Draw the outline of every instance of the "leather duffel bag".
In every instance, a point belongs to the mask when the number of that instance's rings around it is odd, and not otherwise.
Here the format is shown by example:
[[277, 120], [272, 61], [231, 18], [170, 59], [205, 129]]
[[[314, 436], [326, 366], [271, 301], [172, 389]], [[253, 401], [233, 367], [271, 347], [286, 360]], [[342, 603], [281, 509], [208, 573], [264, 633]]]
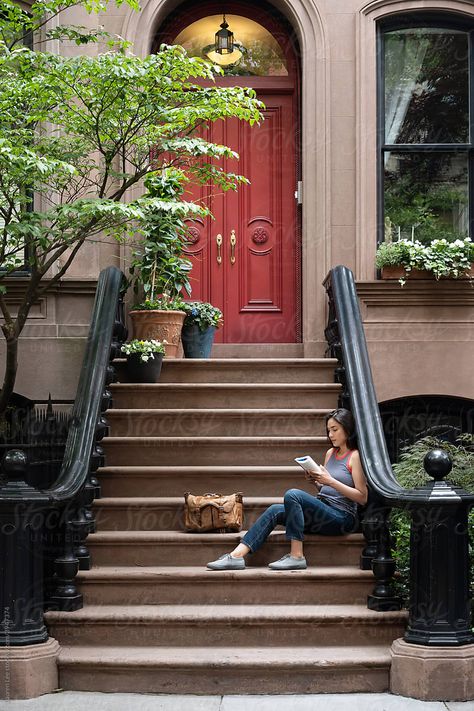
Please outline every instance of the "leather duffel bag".
[[193, 495], [188, 492], [183, 495], [185, 499], [184, 512], [184, 521], [186, 530], [194, 532], [206, 532], [210, 531], [221, 532], [233, 532], [241, 530], [243, 519], [243, 499], [242, 492], [235, 493], [230, 495], [223, 495], [212, 493], [201, 495]]

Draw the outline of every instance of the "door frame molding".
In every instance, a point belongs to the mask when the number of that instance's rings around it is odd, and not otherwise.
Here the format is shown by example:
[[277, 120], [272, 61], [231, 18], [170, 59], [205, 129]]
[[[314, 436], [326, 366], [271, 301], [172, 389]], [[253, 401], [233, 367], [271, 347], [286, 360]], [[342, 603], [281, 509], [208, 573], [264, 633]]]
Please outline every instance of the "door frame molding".
[[[330, 156], [331, 152], [329, 82], [329, 52], [324, 24], [316, 4], [307, 0], [274, 0], [269, 2], [286, 18], [295, 32], [299, 42], [301, 61], [301, 89], [302, 163], [301, 170], [303, 185], [302, 242], [302, 323], [304, 355], [308, 357], [323, 355], [326, 347], [324, 332], [326, 316], [326, 299], [324, 290], [321, 285], [331, 265], [331, 243], [330, 206], [332, 178]], [[181, 4], [180, 0], [142, 0], [142, 9], [140, 13], [129, 10], [119, 31], [122, 36], [133, 43], [135, 53], [144, 57], [150, 53], [157, 29], [169, 14]]]

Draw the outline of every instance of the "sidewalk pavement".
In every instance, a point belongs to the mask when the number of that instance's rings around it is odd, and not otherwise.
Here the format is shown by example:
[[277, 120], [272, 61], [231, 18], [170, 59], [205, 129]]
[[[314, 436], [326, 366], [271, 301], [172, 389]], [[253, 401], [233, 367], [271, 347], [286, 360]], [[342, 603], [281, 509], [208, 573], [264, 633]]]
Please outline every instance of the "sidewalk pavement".
[[258, 695], [195, 696], [191, 695], [156, 695], [83, 692], [69, 692], [50, 694], [32, 700], [0, 701], [0, 711], [474, 711], [474, 701], [462, 702], [428, 702], [387, 694]]

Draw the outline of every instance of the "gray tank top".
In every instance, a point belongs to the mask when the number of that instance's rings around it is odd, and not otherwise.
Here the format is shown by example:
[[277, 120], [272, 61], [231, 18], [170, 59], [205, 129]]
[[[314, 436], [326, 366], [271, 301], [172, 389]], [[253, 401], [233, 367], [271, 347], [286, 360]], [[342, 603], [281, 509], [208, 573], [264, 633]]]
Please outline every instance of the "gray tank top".
[[[351, 472], [349, 466], [349, 460], [354, 450], [349, 450], [346, 455], [337, 458], [337, 452], [334, 448], [325, 466], [328, 471], [334, 479], [350, 487], [355, 488]], [[351, 513], [357, 515], [357, 503], [351, 500], [332, 487], [327, 485], [323, 485], [318, 496], [325, 502], [334, 507]]]

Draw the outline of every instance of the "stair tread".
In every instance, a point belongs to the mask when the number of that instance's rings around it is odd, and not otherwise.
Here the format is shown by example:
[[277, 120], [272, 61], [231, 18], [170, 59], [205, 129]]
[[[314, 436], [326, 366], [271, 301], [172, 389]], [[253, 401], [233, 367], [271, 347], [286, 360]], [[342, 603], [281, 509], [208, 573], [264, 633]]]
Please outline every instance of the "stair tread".
[[[295, 436], [290, 435], [270, 436], [266, 435], [244, 436], [232, 436], [222, 435], [220, 436], [186, 436], [186, 446], [189, 446], [189, 442], [197, 443], [222, 444], [248, 443], [254, 444], [259, 441], [264, 445], [288, 442], [292, 444], [300, 443], [308, 448], [308, 446], [327, 443], [327, 437], [323, 435], [307, 436], [309, 435]], [[101, 441], [104, 443], [115, 443], [119, 441], [131, 441], [138, 443], [141, 441], [165, 441], [171, 443], [178, 443], [183, 447], [183, 437], [169, 436], [127, 436], [107, 436]]]
[[[196, 533], [170, 530], [162, 531], [120, 530], [118, 531], [102, 531], [90, 534], [87, 540], [91, 542], [125, 540], [143, 542], [158, 542], [201, 543], [210, 541], [229, 542], [241, 539], [246, 531], [223, 533]], [[326, 536], [315, 534], [305, 534], [305, 543], [318, 542], [323, 542], [331, 544], [337, 544], [341, 542], [359, 544], [363, 542], [363, 535], [355, 533], [342, 536]], [[270, 541], [285, 540], [285, 531], [272, 531], [268, 539]]]
[[[302, 357], [293, 357], [280, 358], [267, 357], [263, 358], [212, 358], [206, 359], [192, 358], [192, 367], [205, 367], [211, 370], [213, 366], [234, 365], [273, 365], [296, 366], [328, 365], [328, 367], [334, 368], [338, 363], [337, 359], [333, 358], [319, 357], [310, 358]], [[163, 360], [163, 366], [176, 368], [183, 367], [189, 367], [190, 363], [189, 359], [168, 359]], [[114, 359], [113, 363], [126, 363], [126, 358], [118, 358]]]
[[380, 612], [369, 610], [366, 606], [354, 604], [324, 605], [297, 604], [290, 607], [284, 604], [244, 604], [222, 604], [202, 605], [192, 604], [104, 605], [86, 605], [82, 609], [72, 612], [63, 612], [51, 611], [45, 614], [48, 623], [62, 622], [66, 624], [72, 623], [125, 621], [137, 624], [165, 621], [172, 621], [183, 625], [204, 622], [228, 622], [251, 623], [256, 621], [281, 624], [288, 623], [309, 622], [314, 620], [339, 622], [351, 620], [379, 623], [393, 621], [398, 623], [404, 621], [408, 615], [405, 611], [389, 612]]
[[[183, 505], [184, 499], [184, 495], [179, 496], [147, 497], [104, 497], [97, 499], [93, 502], [94, 507], [110, 507], [110, 508], [127, 506], [140, 508], [145, 507], [174, 506]], [[244, 498], [246, 506], [268, 506], [275, 503], [283, 503], [283, 497], [269, 497], [249, 496], [245, 495]]]
[[221, 416], [232, 415], [243, 415], [250, 416], [255, 415], [276, 416], [319, 415], [324, 416], [333, 410], [330, 408], [226, 408], [193, 408], [115, 408], [115, 407], [106, 411], [106, 417], [133, 413], [133, 416], [144, 414], [159, 413], [160, 416], [170, 414], [175, 415], [179, 414], [192, 415], [207, 415], [212, 414]]
[[328, 646], [298, 647], [296, 654], [294, 647], [165, 647], [120, 647], [62, 646], [59, 655], [59, 665], [108, 666], [118, 666], [153, 667], [158, 664], [162, 667], [177, 668], [188, 667], [201, 668], [209, 672], [210, 665], [215, 668], [219, 667], [232, 669], [237, 667], [254, 669], [258, 667], [289, 667], [298, 668], [305, 667], [311, 670], [318, 667], [326, 668], [330, 666], [359, 667], [389, 665], [391, 661], [390, 648], [386, 645], [333, 647]]
[[302, 471], [300, 466], [296, 464], [280, 465], [272, 465], [189, 465], [111, 465], [102, 467], [98, 470], [98, 474], [115, 472], [124, 473], [163, 473], [168, 475], [171, 471], [177, 475], [184, 473], [201, 474], [212, 474], [221, 472], [225, 472], [239, 474], [249, 474], [262, 475], [263, 473], [276, 474], [282, 474], [299, 472], [301, 474]]
[[236, 389], [241, 390], [257, 389], [258, 390], [269, 390], [280, 389], [292, 391], [322, 390], [326, 390], [338, 392], [342, 389], [342, 385], [338, 383], [291, 383], [271, 382], [259, 383], [211, 382], [207, 383], [185, 382], [167, 383], [114, 383], [109, 386], [114, 390], [116, 389], [125, 390], [170, 390], [174, 389], [187, 390], [202, 390], [210, 388], [214, 390]]
[[[250, 580], [269, 580], [276, 584], [280, 581], [291, 580], [295, 579], [295, 571], [280, 571], [276, 573], [265, 566], [250, 566], [243, 570], [236, 571], [232, 570], [218, 572], [209, 570], [204, 565], [198, 566], [143, 566], [135, 564], [128, 566], [98, 566], [88, 570], [79, 571], [77, 576], [79, 580], [87, 582], [96, 581], [116, 582], [120, 580], [131, 581], [154, 582], [160, 580], [172, 580], [179, 578], [185, 580], [209, 580], [213, 578], [217, 581], [241, 579]], [[298, 579], [320, 580], [328, 578], [339, 580], [351, 578], [360, 579], [373, 579], [372, 571], [362, 570], [354, 566], [309, 566], [304, 570], [297, 571]]]

